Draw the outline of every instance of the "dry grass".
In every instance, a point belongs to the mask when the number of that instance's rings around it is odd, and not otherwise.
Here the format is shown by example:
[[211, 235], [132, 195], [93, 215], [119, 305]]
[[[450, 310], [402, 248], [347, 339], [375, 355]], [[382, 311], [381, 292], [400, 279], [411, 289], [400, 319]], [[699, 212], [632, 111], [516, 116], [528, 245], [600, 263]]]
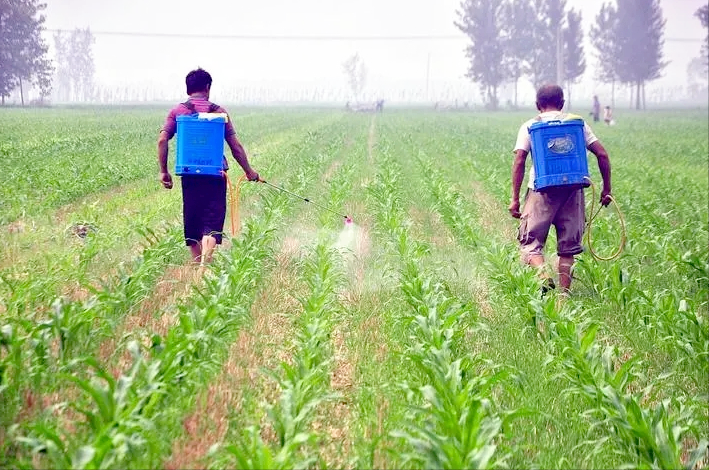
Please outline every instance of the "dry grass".
[[346, 328], [350, 325], [344, 325], [340, 324], [333, 329], [332, 338], [334, 353], [334, 358], [335, 366], [332, 371], [331, 376], [331, 389], [341, 392], [346, 392], [351, 390], [354, 384], [354, 379], [355, 367], [351, 360], [345, 341]]
[[[65, 205], [46, 215], [31, 216], [23, 217], [8, 224], [0, 229], [5, 235], [2, 242], [2, 255], [0, 259], [0, 269], [9, 267], [14, 264], [25, 262], [54, 249], [62, 249], [67, 245], [81, 240], [74, 227], [68, 227], [74, 218], [86, 208], [102, 207], [119, 197], [126, 197], [133, 191], [144, 185], [145, 181], [139, 181], [101, 192], [88, 195], [72, 203]], [[146, 199], [141, 200], [141, 207], [148, 207], [154, 203], [153, 198]], [[139, 212], [139, 208], [133, 207], [132, 211]], [[41, 246], [41, 250], [37, 250], [37, 246]]]
[[114, 335], [102, 342], [99, 348], [98, 356], [102, 362], [114, 362], [112, 368], [115, 375], [125, 371], [132, 361], [129, 354], [124, 350], [120, 356], [115, 357], [120, 339], [127, 334], [136, 334], [143, 343], [149, 346], [153, 333], [165, 337], [171, 327], [176, 324], [177, 318], [170, 310], [171, 307], [190, 295], [192, 288], [202, 280], [198, 266], [191, 264], [169, 267], [157, 282], [152, 295], [141, 302], [133, 314], [126, 317], [122, 325], [118, 327]]
[[[252, 323], [251, 328], [242, 330], [229, 351], [228, 358], [220, 374], [198, 398], [196, 409], [183, 421], [185, 435], [174, 442], [172, 456], [165, 464], [165, 468], [171, 469], [204, 467], [206, 455], [212, 445], [221, 442], [225, 437], [229, 427], [228, 417], [231, 412], [241, 408], [245, 389], [258, 390], [259, 397], [268, 402], [276, 401], [279, 391], [277, 385], [263, 376], [261, 368], [275, 369], [282, 361], [291, 362], [291, 351], [287, 349], [292, 329], [291, 315], [300, 311], [301, 307], [295, 298], [288, 294], [297, 288], [298, 278], [293, 263], [301, 244], [294, 238], [286, 238], [280, 251], [276, 256], [277, 266], [264, 284], [251, 309]], [[262, 416], [262, 438], [267, 442], [276, 442], [275, 434]]]
[[477, 181], [471, 181], [472, 197], [479, 209], [479, 215], [477, 219], [478, 226], [490, 235], [497, 237], [501, 237], [514, 242], [516, 236], [514, 227], [506, 221], [511, 220], [507, 210], [504, 206], [485, 190], [481, 183]]
[[212, 382], [206, 391], [201, 393], [197, 401], [196, 409], [183, 420], [184, 436], [173, 443], [172, 457], [164, 464], [164, 468], [169, 469], [194, 468], [204, 468], [206, 463], [204, 459], [211, 446], [225, 438], [228, 427], [228, 418], [231, 407], [237, 406], [243, 396], [239, 385], [250, 381], [238, 357], [234, 354], [230, 354], [228, 360], [224, 365], [221, 374], [216, 381]]
[[353, 416], [350, 397], [355, 386], [355, 366], [354, 359], [346, 345], [345, 336], [348, 332], [349, 323], [335, 327], [333, 331], [332, 338], [334, 353], [334, 365], [330, 379], [330, 387], [344, 397], [325, 410], [321, 411], [319, 419], [314, 422], [313, 429], [322, 432], [324, 436], [323, 449], [322, 455], [336, 456], [328, 460], [328, 467], [341, 468], [346, 465], [345, 459], [352, 449], [354, 441], [351, 431]]

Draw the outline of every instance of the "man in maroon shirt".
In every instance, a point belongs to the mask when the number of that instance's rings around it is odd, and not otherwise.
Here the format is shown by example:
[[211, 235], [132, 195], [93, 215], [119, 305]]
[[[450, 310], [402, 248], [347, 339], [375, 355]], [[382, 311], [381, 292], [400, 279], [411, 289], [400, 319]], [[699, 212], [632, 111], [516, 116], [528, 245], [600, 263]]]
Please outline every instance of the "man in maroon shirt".
[[[226, 211], [226, 196], [227, 182], [224, 176], [193, 175], [182, 176], [183, 210], [184, 233], [186, 242], [190, 249], [193, 259], [203, 265], [210, 262], [216, 245], [221, 244], [223, 227]], [[225, 109], [210, 102], [209, 97], [212, 79], [209, 73], [200, 68], [189, 72], [186, 78], [186, 86], [189, 99], [171, 109], [158, 138], [158, 158], [160, 170], [159, 179], [166, 190], [173, 187], [172, 177], [168, 169], [168, 141], [175, 135], [177, 127], [176, 116], [203, 112], [227, 113]], [[245, 151], [238, 139], [232, 121], [227, 115], [224, 137], [235, 159], [241, 167], [250, 181], [259, 181], [259, 175], [251, 168]], [[224, 172], [228, 170], [228, 163], [224, 158]]]

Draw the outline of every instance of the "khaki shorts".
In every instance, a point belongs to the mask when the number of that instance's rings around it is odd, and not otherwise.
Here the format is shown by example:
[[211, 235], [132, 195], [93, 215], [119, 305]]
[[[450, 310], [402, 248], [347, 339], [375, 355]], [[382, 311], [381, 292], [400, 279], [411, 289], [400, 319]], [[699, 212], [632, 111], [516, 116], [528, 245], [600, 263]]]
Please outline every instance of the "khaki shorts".
[[518, 239], [521, 245], [522, 258], [526, 263], [532, 255], [543, 255], [545, 245], [551, 226], [555, 227], [557, 238], [557, 252], [559, 256], [573, 256], [583, 252], [582, 240], [585, 228], [585, 205], [583, 188], [573, 187], [552, 187], [539, 192], [529, 189], [526, 196], [518, 233]]

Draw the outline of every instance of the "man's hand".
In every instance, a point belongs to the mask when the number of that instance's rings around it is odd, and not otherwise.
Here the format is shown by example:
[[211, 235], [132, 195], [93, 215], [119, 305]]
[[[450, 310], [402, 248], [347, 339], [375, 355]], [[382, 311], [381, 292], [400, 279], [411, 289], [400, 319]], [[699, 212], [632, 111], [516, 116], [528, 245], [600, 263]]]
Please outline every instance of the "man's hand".
[[519, 200], [513, 200], [510, 204], [508, 209], [510, 213], [511, 216], [515, 218], [519, 218], [521, 217], [520, 206]]
[[604, 188], [601, 193], [600, 200], [600, 204], [605, 207], [609, 205], [611, 203], [612, 199], [611, 193], [610, 189], [608, 189]]
[[246, 172], [246, 176], [249, 181], [260, 181], [260, 178], [257, 172], [252, 169], [250, 169], [250, 170]]
[[162, 184], [166, 189], [170, 189], [173, 187], [173, 183], [172, 178], [169, 172], [161, 172], [159, 175], [159, 179]]

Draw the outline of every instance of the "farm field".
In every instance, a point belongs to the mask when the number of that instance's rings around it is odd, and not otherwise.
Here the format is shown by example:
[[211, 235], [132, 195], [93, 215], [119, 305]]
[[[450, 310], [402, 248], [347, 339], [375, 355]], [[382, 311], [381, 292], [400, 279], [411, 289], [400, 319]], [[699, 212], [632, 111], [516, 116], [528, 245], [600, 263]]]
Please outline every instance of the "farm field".
[[[0, 110], [0, 377], [0, 468], [559, 468], [709, 468], [709, 208], [707, 111], [619, 112], [615, 127], [593, 126], [612, 158], [613, 188], [626, 222], [627, 242], [619, 259], [599, 262], [587, 251], [577, 259], [571, 296], [562, 302], [555, 292], [541, 298], [538, 278], [519, 263], [515, 220], [508, 215], [512, 150], [518, 128], [530, 113], [478, 113], [390, 110], [380, 114], [351, 114], [333, 110], [229, 109], [253, 166], [264, 179], [352, 217], [354, 223], [259, 183], [243, 183], [239, 199], [240, 231], [232, 236], [227, 212], [227, 239], [203, 277], [190, 263], [182, 237], [180, 187], [166, 192], [157, 182], [156, 137], [167, 110], [134, 108]], [[620, 222], [614, 210], [604, 208], [593, 224], [593, 249], [602, 256], [612, 253], [620, 242]], [[601, 179], [594, 158], [590, 156], [591, 177], [600, 189]], [[231, 159], [231, 182], [242, 173]], [[174, 169], [174, 140], [169, 161]]]

